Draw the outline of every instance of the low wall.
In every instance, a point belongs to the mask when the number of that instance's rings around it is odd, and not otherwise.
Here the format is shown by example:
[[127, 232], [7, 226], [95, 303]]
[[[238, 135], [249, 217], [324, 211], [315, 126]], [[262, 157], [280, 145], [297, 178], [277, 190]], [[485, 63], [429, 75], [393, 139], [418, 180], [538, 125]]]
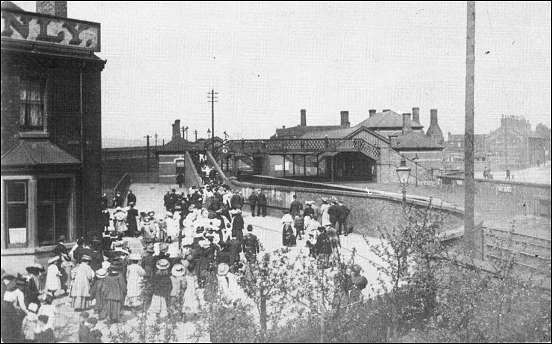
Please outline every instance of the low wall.
[[193, 161], [189, 152], [186, 152], [184, 157], [185, 161], [185, 184], [187, 187], [194, 186], [199, 186], [203, 185], [203, 183], [202, 178], [201, 178]]
[[[241, 189], [243, 195], [246, 200], [254, 189], [262, 189], [267, 196], [269, 213], [275, 216], [283, 216], [282, 210], [288, 209], [295, 193], [300, 201], [312, 200], [317, 201], [322, 197], [335, 197], [346, 205], [351, 211], [349, 218], [349, 225], [352, 225], [356, 232], [369, 235], [375, 235], [377, 226], [389, 228], [397, 224], [397, 219], [402, 211], [402, 200], [400, 196], [396, 197], [388, 195], [375, 195], [362, 192], [318, 189], [247, 183], [231, 180], [232, 187]], [[436, 208], [445, 215], [445, 225], [443, 230], [450, 230], [462, 225], [463, 213], [456, 208]], [[427, 207], [428, 201], [408, 200], [408, 205], [416, 207]]]
[[[475, 179], [476, 197], [476, 208], [479, 213], [496, 214], [507, 214], [511, 216], [528, 215], [544, 216], [550, 218], [551, 185], [510, 181], [489, 180], [483, 179]], [[440, 188], [447, 192], [456, 193], [464, 193], [464, 177], [440, 176], [441, 184]]]

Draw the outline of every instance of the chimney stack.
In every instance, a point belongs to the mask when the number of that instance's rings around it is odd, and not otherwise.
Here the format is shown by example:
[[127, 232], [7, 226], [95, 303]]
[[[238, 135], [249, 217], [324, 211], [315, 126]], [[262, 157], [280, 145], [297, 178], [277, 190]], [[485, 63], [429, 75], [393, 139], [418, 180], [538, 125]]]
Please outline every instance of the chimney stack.
[[419, 107], [413, 107], [412, 110], [412, 121], [418, 123], [418, 124], [420, 123], [419, 114]]
[[376, 112], [376, 109], [370, 109], [369, 112], [369, 116], [370, 118], [374, 116]]
[[341, 118], [341, 122], [340, 124], [342, 128], [346, 128], [350, 127], [349, 116], [349, 112], [347, 111], [342, 111], [340, 112]]
[[67, 18], [67, 1], [36, 1], [36, 12], [38, 13], [50, 15]]
[[443, 145], [444, 143], [444, 138], [441, 130], [438, 124], [437, 109], [431, 109], [430, 112], [430, 125], [426, 133], [427, 136], [431, 138], [432, 142], [439, 145]]
[[300, 112], [300, 125], [301, 127], [305, 127], [307, 126], [306, 121], [306, 109], [301, 109]]
[[430, 125], [438, 125], [437, 109], [431, 109], [430, 112]]
[[404, 113], [402, 114], [403, 118], [403, 124], [402, 133], [405, 134], [409, 133], [411, 130], [411, 114], [409, 113]]
[[178, 139], [182, 137], [181, 135], [180, 120], [177, 119], [172, 125], [172, 139]]

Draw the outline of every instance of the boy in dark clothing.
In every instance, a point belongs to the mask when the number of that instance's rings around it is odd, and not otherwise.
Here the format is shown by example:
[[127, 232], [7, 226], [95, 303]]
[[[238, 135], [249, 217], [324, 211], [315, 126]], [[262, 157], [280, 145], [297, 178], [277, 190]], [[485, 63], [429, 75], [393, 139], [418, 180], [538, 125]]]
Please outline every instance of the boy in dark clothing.
[[247, 260], [250, 264], [256, 262], [256, 256], [260, 250], [260, 245], [257, 236], [252, 233], [253, 229], [252, 225], [247, 225], [247, 233], [244, 237], [242, 244], [242, 248], [244, 253]]
[[89, 342], [89, 332], [90, 334], [89, 328], [86, 324], [89, 317], [89, 313], [87, 312], [83, 312], [80, 314], [79, 321], [78, 339], [80, 343], [85, 343]]

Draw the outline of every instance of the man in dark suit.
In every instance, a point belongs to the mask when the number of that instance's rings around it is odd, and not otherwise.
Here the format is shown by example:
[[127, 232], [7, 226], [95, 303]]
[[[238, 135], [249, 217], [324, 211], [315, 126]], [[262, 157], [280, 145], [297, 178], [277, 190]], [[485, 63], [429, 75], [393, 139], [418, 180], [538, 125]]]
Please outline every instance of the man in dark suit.
[[257, 200], [257, 216], [260, 216], [262, 212], [262, 216], [265, 217], [266, 215], [267, 200], [266, 196], [262, 190], [260, 190]]
[[127, 206], [131, 203], [136, 204], [136, 198], [135, 194], [133, 194], [132, 190], [130, 190], [128, 191], [127, 200]]

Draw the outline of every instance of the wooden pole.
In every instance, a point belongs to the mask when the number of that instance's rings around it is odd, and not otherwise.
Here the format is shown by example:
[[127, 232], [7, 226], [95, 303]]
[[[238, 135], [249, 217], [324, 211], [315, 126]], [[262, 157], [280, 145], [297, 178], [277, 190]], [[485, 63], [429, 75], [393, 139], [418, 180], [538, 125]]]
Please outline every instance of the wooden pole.
[[466, 75], [465, 108], [465, 144], [464, 167], [465, 198], [464, 205], [465, 212], [464, 219], [464, 240], [473, 257], [475, 253], [476, 243], [475, 238], [474, 217], [475, 213], [474, 209], [475, 197], [474, 164], [474, 80], [475, 58], [475, 1], [467, 1], [467, 25], [466, 48]]

